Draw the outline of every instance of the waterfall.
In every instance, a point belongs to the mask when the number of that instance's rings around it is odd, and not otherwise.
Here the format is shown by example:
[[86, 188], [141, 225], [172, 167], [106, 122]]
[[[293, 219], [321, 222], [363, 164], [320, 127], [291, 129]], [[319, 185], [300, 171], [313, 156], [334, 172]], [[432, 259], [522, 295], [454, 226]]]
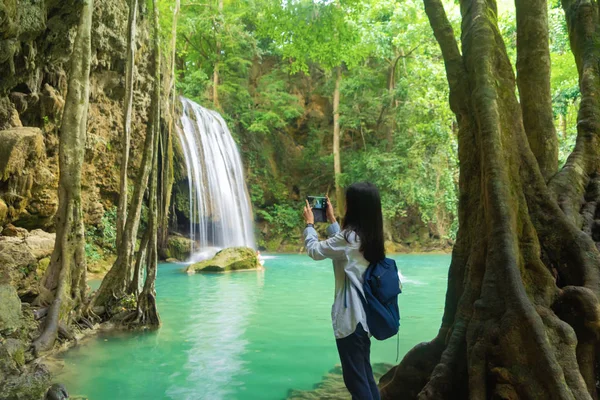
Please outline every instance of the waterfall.
[[217, 249], [235, 246], [244, 246], [255, 248], [252, 213], [249, 197], [247, 192], [240, 154], [223, 118], [219, 113], [207, 109], [188, 99], [182, 97], [183, 113], [181, 119], [182, 129], [177, 129], [184, 155], [189, 184], [190, 212], [190, 237], [192, 241], [192, 259], [206, 258]]

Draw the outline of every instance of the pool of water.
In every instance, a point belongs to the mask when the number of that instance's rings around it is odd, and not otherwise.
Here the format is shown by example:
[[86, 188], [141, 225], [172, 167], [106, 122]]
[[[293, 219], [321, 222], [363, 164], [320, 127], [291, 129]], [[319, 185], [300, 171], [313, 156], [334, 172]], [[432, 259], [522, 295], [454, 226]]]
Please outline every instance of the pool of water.
[[[71, 395], [83, 395], [91, 400], [126, 399], [167, 399], [254, 400], [285, 399], [291, 389], [310, 389], [339, 362], [330, 322], [330, 309], [333, 298], [333, 275], [330, 261], [315, 262], [303, 255], [279, 255], [267, 257], [264, 271], [227, 274], [185, 275], [180, 264], [160, 264], [156, 286], [159, 310], [163, 325], [157, 332], [108, 334], [96, 337], [62, 355], [65, 366], [55, 380], [66, 385]], [[402, 316], [400, 332], [400, 357], [416, 344], [434, 337], [441, 321], [450, 255], [404, 255], [395, 257], [404, 278], [399, 302]], [[372, 341], [372, 363], [394, 363], [396, 359], [396, 337], [383, 342]]]

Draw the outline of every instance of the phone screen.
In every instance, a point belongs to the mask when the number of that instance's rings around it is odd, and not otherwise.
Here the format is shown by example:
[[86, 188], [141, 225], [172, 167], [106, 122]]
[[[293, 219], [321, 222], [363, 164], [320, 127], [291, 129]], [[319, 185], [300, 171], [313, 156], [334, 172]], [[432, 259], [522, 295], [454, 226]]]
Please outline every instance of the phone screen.
[[315, 222], [326, 222], [327, 220], [326, 214], [327, 202], [327, 198], [322, 196], [308, 196], [307, 199], [311, 208], [313, 212]]
[[314, 196], [308, 196], [308, 201], [311, 208], [316, 209], [325, 210], [327, 207], [327, 201], [326, 197]]

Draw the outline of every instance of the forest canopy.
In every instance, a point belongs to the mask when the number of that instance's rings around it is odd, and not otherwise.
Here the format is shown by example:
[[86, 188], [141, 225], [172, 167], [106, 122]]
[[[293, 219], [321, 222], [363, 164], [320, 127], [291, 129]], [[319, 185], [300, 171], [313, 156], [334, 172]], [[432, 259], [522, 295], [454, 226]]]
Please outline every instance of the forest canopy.
[[[431, 242], [436, 246], [455, 238], [457, 226], [456, 210], [458, 177], [456, 127], [448, 103], [448, 89], [443, 60], [420, 0], [269, 1], [183, 0], [177, 33], [177, 87], [183, 95], [222, 112], [243, 152], [250, 193], [259, 225], [262, 220], [268, 227], [260, 230], [259, 245], [273, 251], [297, 243], [298, 201], [308, 194], [335, 193], [335, 186], [343, 187], [355, 181], [369, 180], [381, 187], [389, 240], [416, 249]], [[550, 1], [549, 10], [552, 67], [553, 109], [559, 136], [559, 162], [563, 165], [575, 141], [575, 123], [579, 94], [576, 67], [570, 50], [564, 14], [558, 1]], [[513, 2], [500, 1], [499, 22], [509, 55], [516, 64], [516, 19]], [[460, 10], [454, 2], [446, 2], [446, 9], [456, 32], [460, 32]], [[169, 11], [162, 22], [166, 39], [170, 30]], [[334, 148], [335, 124], [339, 124], [339, 152]], [[337, 86], [339, 104], [336, 114], [335, 97]], [[166, 10], [172, 2], [163, 2]]]

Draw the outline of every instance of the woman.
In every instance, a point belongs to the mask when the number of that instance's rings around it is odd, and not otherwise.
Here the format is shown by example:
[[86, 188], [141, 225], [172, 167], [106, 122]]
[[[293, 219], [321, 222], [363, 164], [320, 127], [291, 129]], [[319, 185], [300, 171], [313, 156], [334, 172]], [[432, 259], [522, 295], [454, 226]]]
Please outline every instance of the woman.
[[343, 222], [343, 231], [335, 219], [333, 207], [328, 198], [327, 217], [330, 224], [327, 230], [329, 240], [319, 241], [317, 232], [314, 228], [314, 215], [307, 200], [304, 210], [304, 218], [307, 225], [304, 234], [306, 248], [309, 256], [315, 260], [332, 259], [335, 277], [335, 295], [332, 310], [332, 322], [338, 350], [342, 366], [344, 381], [354, 400], [380, 400], [380, 395], [370, 366], [370, 348], [369, 329], [366, 323], [366, 316], [361, 299], [364, 273], [371, 262], [376, 262], [385, 258], [383, 224], [380, 195], [378, 189], [372, 183], [355, 183], [346, 190], [346, 212]]

